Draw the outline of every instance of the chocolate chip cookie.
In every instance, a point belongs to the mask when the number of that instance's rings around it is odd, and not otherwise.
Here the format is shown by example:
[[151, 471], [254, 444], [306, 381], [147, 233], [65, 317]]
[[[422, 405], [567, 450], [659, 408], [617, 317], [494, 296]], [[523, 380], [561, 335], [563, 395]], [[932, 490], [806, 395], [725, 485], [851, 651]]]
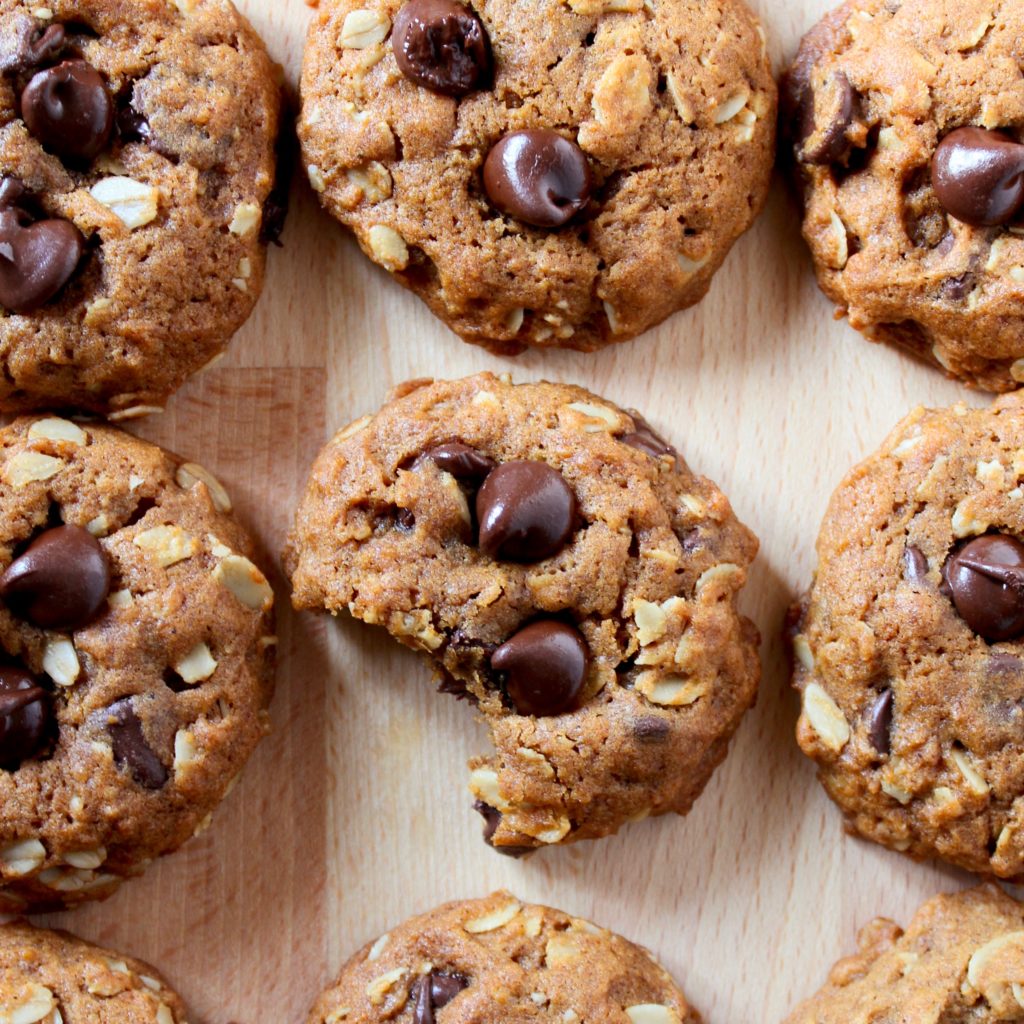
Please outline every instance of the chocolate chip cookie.
[[784, 111], [805, 203], [803, 226], [822, 289], [854, 327], [871, 339], [898, 344], [971, 385], [993, 391], [1013, 390], [1024, 380], [1024, 94], [1019, 71], [1020, 38], [1024, 32], [1024, 7], [1010, 0], [848, 0], [805, 37], [784, 88]]
[[77, 408], [128, 418], [156, 409], [190, 375], [217, 357], [250, 313], [262, 288], [269, 217], [264, 214], [274, 183], [280, 92], [275, 68], [255, 32], [227, 0], [55, 0], [44, 6], [22, 0], [0, 1], [0, 409]]
[[794, 611], [795, 684], [803, 696], [797, 739], [806, 754], [815, 760], [827, 791], [843, 810], [852, 829], [866, 837], [919, 857], [939, 857], [969, 870], [1010, 880], [1024, 877], [1024, 394], [1003, 397], [990, 409], [916, 410], [897, 427], [878, 452], [853, 471], [834, 494], [818, 540], [818, 568], [809, 594]]
[[52, 418], [22, 418], [0, 432], [0, 788], [0, 911], [43, 910], [108, 896], [124, 878], [138, 873], [156, 856], [172, 851], [205, 826], [266, 728], [274, 647], [271, 587], [250, 559], [252, 544], [231, 516], [229, 495], [208, 471], [110, 427]]
[[749, 227], [765, 201], [773, 161], [776, 94], [760, 25], [741, 0], [540, 0], [527, 4], [508, 0], [322, 0], [310, 27], [302, 78], [302, 109], [298, 127], [308, 178], [328, 211], [353, 230], [367, 255], [427, 302], [433, 312], [463, 338], [500, 354], [515, 354], [530, 346], [559, 346], [588, 351], [631, 338], [702, 298], [733, 243]]
[[938, 896], [922, 906], [905, 932], [891, 920], [877, 919], [860, 931], [858, 953], [834, 965], [825, 988], [788, 1016], [786, 1024], [865, 1024], [869, 1022], [940, 1022], [944, 1024], [983, 1024], [1024, 1020], [1024, 907], [991, 883], [959, 894]]
[[65, 932], [34, 928], [22, 922], [0, 926], [0, 1019], [13, 1024], [73, 1024], [98, 1021], [104, 1024], [186, 1024], [186, 1011], [182, 1001], [155, 969], [145, 963], [92, 945]]
[[486, 1019], [506, 1024], [624, 1021], [633, 1024], [700, 1024], [701, 1019], [669, 975], [646, 950], [605, 929], [553, 909], [523, 903], [505, 891], [483, 899], [451, 903], [411, 919], [366, 946], [345, 965], [337, 981], [319, 998], [306, 1024], [401, 1022], [412, 1024], [468, 1024]]
[[614, 833], [626, 822], [668, 812], [686, 813], [723, 757], [743, 714], [755, 698], [759, 675], [757, 630], [735, 607], [758, 544], [714, 484], [692, 473], [679, 454], [636, 413], [628, 413], [578, 387], [547, 383], [519, 385], [487, 373], [458, 381], [416, 381], [401, 387], [382, 410], [343, 429], [321, 453], [311, 473], [285, 556], [296, 608], [346, 612], [430, 656], [443, 690], [470, 701], [490, 728], [497, 753], [471, 761], [471, 789], [486, 823], [485, 838], [509, 854]]

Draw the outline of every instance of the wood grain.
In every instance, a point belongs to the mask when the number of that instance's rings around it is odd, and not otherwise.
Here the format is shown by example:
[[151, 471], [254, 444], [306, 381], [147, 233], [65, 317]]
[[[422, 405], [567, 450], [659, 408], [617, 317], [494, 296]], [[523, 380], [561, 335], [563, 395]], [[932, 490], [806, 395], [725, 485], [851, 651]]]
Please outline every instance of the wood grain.
[[[840, 322], [815, 287], [794, 208], [778, 184], [767, 212], [727, 261], [705, 302], [639, 341], [596, 354], [532, 353], [508, 362], [461, 343], [361, 255], [351, 239], [319, 211], [303, 183], [259, 308], [219, 368], [197, 379], [139, 431], [211, 466], [231, 489], [240, 515], [259, 535], [269, 561], [275, 564], [304, 473], [327, 433], [377, 406], [391, 385], [413, 376], [459, 376], [484, 368], [581, 383], [626, 406], [636, 406], [681, 447], [691, 464], [720, 483], [764, 544], [745, 603], [765, 635], [763, 689], [726, 762], [689, 818], [643, 822], [612, 839], [544, 853], [524, 863], [502, 859], [484, 848], [465, 792], [465, 759], [485, 749], [486, 737], [465, 706], [435, 695], [426, 666], [378, 633], [347, 622], [292, 615], [279, 600], [282, 658], [272, 738], [265, 744], [207, 833], [104, 904], [57, 919], [86, 936], [151, 958], [169, 973], [205, 1024], [299, 1024], [318, 989], [357, 946], [397, 921], [442, 900], [481, 894], [501, 886], [599, 921], [655, 949], [712, 1024], [776, 1022], [822, 981], [831, 962], [852, 948], [856, 926], [878, 912], [905, 919], [927, 895], [965, 885], [967, 877], [907, 860], [847, 837], [792, 738], [798, 704], [790, 691], [778, 634], [786, 606], [808, 582], [817, 527], [831, 489], [912, 405], [983, 401], [890, 350], [870, 345]], [[294, 86], [309, 9], [301, 0], [241, 0]], [[779, 68], [829, 0], [757, 0]]]

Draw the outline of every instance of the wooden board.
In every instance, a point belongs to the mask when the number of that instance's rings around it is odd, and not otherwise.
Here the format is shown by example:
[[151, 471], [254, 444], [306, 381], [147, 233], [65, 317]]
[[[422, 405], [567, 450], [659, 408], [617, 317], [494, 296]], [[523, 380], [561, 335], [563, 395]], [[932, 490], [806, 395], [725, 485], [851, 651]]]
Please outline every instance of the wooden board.
[[[775, 1023], [821, 983], [832, 960], [851, 950], [857, 924], [880, 912], [904, 919], [923, 898], [967, 883], [967, 876], [922, 865], [846, 837], [792, 737], [798, 703], [790, 691], [779, 636], [784, 609], [809, 579], [815, 533], [832, 487], [916, 403], [985, 402], [892, 351], [868, 344], [841, 322], [816, 288], [789, 197], [778, 183], [766, 213], [731, 255], [704, 302], [641, 340], [594, 355], [552, 352], [503, 361], [460, 342], [362, 255], [346, 233], [320, 212], [303, 182], [280, 250], [272, 253], [267, 293], [223, 364], [188, 385], [160, 416], [133, 429], [209, 465], [228, 486], [242, 519], [259, 535], [267, 563], [275, 565], [305, 471], [328, 433], [376, 407], [389, 387], [412, 376], [460, 376], [484, 368], [581, 383], [625, 406], [638, 407], [681, 447], [691, 464], [720, 484], [764, 544], [744, 603], [763, 631], [765, 675], [759, 705], [743, 724], [730, 756], [689, 818], [646, 821], [613, 838], [510, 862], [485, 849], [467, 797], [465, 759], [487, 748], [485, 734], [466, 707], [434, 693], [427, 666], [371, 628], [290, 613], [280, 599], [281, 663], [272, 738], [265, 742], [208, 832], [106, 903], [51, 920], [162, 965], [205, 1024], [300, 1024], [314, 996], [350, 952], [400, 919], [442, 901], [509, 887], [525, 899], [550, 903], [610, 926], [656, 950], [712, 1024]], [[309, 9], [303, 0], [240, 0], [295, 85]], [[778, 68], [831, 0], [756, 0]]]

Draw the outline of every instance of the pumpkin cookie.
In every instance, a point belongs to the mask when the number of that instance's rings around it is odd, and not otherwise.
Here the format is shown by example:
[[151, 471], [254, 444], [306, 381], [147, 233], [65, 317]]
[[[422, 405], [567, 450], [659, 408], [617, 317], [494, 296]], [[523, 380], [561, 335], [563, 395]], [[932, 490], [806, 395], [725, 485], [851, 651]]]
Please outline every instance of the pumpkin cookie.
[[1019, 66], [1020, 39], [1024, 33], [1024, 7], [1014, 0], [850, 0], [828, 16], [805, 37], [786, 82], [784, 112], [805, 204], [803, 228], [822, 289], [854, 327], [873, 340], [898, 344], [973, 386], [999, 392], [1016, 388], [1024, 379], [1024, 95]]
[[729, 250], [763, 207], [773, 166], [776, 92], [759, 23], [741, 0], [660, 0], [539, 0], [526, 4], [508, 0], [322, 0], [309, 30], [302, 79], [302, 109], [298, 127], [307, 174], [327, 211], [353, 230], [366, 253], [427, 302], [433, 312], [466, 340], [509, 355], [531, 346], [560, 346], [589, 351], [633, 337], [701, 299]]
[[729, 740], [755, 696], [759, 677], [756, 629], [735, 607], [758, 544], [714, 484], [692, 473], [678, 453], [643, 421], [580, 388], [548, 383], [516, 385], [487, 373], [459, 381], [415, 382], [402, 387], [384, 409], [343, 429], [316, 459], [286, 554], [296, 608], [348, 612], [362, 621], [383, 626], [401, 642], [428, 655], [446, 691], [470, 700], [489, 725], [497, 752], [472, 762], [471, 787], [487, 823], [486, 839], [506, 853], [607, 835], [641, 816], [688, 811], [726, 751]]
[[797, 740], [814, 761], [828, 793], [843, 810], [851, 827], [863, 836], [918, 857], [940, 857], [966, 869], [1007, 879], [1024, 879], [1024, 457], [1024, 396], [1005, 396], [990, 409], [916, 410], [897, 427], [878, 452], [851, 472], [833, 497], [817, 543], [818, 565], [811, 591], [794, 613], [795, 684], [803, 698]]
[[0, 0], [0, 377], [0, 409], [79, 408], [126, 418], [154, 411], [187, 377], [217, 357], [251, 312], [263, 285], [266, 244], [264, 207], [272, 197], [280, 100], [277, 72], [255, 32], [228, 0], [54, 0], [44, 6], [25, 0]]
[[274, 648], [271, 587], [251, 561], [252, 543], [230, 515], [229, 496], [205, 469], [110, 427], [47, 418], [19, 420], [0, 432], [0, 818], [0, 909], [42, 911], [110, 895], [123, 878], [140, 873], [153, 858], [173, 850], [204, 827], [266, 728]]
[[621, 1021], [631, 1024], [700, 1024], [701, 1018], [666, 972], [646, 950], [592, 923], [546, 907], [524, 904], [504, 891], [483, 899], [447, 904], [403, 923], [364, 948], [346, 964], [336, 982], [319, 998], [306, 1024], [326, 1024], [346, 1020], [367, 1024], [390, 1021], [412, 1024], [463, 1024], [500, 1018], [503, 1024], [526, 1024]]
[[905, 932], [891, 920], [877, 919], [859, 933], [859, 953], [835, 964], [825, 988], [788, 1016], [786, 1024], [859, 1024], [870, 1021], [942, 1022], [946, 1024], [1024, 1021], [1024, 994], [1020, 988], [1024, 972], [1024, 907], [991, 884], [958, 894], [939, 896], [929, 901], [917, 913]]
[[179, 996], [171, 990], [156, 970], [142, 962], [92, 945], [65, 932], [34, 928], [22, 922], [0, 926], [0, 1018], [13, 1024], [53, 1024], [94, 1021], [106, 1024], [186, 1024], [186, 1010]]

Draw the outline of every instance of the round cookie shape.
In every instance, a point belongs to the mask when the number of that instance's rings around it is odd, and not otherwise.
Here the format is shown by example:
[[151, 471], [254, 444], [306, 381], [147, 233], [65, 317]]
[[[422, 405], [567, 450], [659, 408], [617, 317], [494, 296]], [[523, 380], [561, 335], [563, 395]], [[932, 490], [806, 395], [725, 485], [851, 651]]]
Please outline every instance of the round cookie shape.
[[[545, 0], [527, 5], [510, 0], [322, 0], [310, 26], [303, 67], [298, 128], [306, 174], [328, 212], [354, 231], [366, 254], [421, 297], [436, 315], [465, 340], [506, 355], [534, 346], [557, 346], [589, 351], [634, 337], [703, 298], [718, 267], [764, 205], [773, 161], [777, 96], [761, 28], [742, 0], [666, 0], [655, 5], [636, 0]], [[439, 93], [436, 80], [459, 79], [458, 96]]]
[[1024, 765], [1019, 754], [1024, 718], [1024, 482], [1024, 395], [1005, 395], [989, 409], [916, 410], [897, 427], [878, 451], [852, 471], [833, 496], [817, 542], [818, 565], [811, 590], [793, 611], [794, 683], [803, 698], [797, 737], [803, 751], [817, 763], [821, 780], [855, 832], [916, 857], [937, 857], [971, 871], [1007, 879], [1024, 879]]
[[231, 516], [228, 494], [207, 470], [108, 426], [48, 417], [19, 419], [0, 432], [0, 802], [0, 910], [15, 912], [55, 909], [110, 895], [124, 878], [139, 874], [152, 859], [175, 849], [205, 826], [267, 727], [267, 710], [273, 687], [273, 593], [252, 559], [252, 542]]
[[821, 288], [853, 326], [871, 340], [896, 344], [974, 387], [999, 392], [1016, 389], [1024, 379], [1024, 136], [1024, 91], [1020, 87], [1017, 55], [1024, 26], [1024, 8], [1009, 0], [967, 10], [951, 0], [847, 0], [807, 34], [783, 85], [783, 122], [788, 126], [795, 173], [804, 199], [803, 233], [810, 247]]
[[[714, 484], [700, 477], [643, 420], [580, 388], [552, 383], [521, 384], [486, 373], [456, 381], [416, 381], [398, 388], [384, 408], [337, 433], [314, 464], [285, 555], [295, 608], [348, 612], [361, 621], [384, 626], [398, 641], [429, 656], [443, 691], [468, 700], [489, 725], [496, 752], [471, 761], [470, 789], [486, 822], [485, 838], [498, 850], [516, 855], [540, 847], [609, 835], [640, 816], [687, 812], [720, 761], [758, 686], [757, 630], [735, 607], [758, 544]], [[480, 500], [492, 479], [523, 465], [537, 465], [537, 487], [572, 496], [572, 529], [549, 532], [560, 543], [521, 561], [487, 552]], [[522, 484], [520, 512], [531, 504]]]
[[276, 173], [275, 145], [280, 117], [279, 73], [258, 36], [228, 0], [152, 3], [141, 0], [58, 0], [43, 7], [25, 0], [0, 0], [0, 357], [5, 369], [0, 385], [0, 409], [11, 413], [46, 408], [89, 410], [123, 420], [158, 410], [187, 377], [216, 359], [248, 317], [262, 289]]
[[344, 965], [336, 982], [321, 995], [307, 1018], [307, 1024], [328, 1024], [340, 1018], [375, 1024], [393, 1020], [408, 1024], [458, 1024], [501, 1018], [502, 1024], [563, 1024], [568, 1021], [625, 1021], [634, 1024], [700, 1024], [702, 1019], [664, 968], [643, 948], [590, 922], [547, 907], [524, 903], [507, 892], [497, 892], [486, 898], [449, 903], [404, 922], [361, 949]]
[[0, 1009], [9, 1021], [50, 1022], [101, 1021], [105, 1024], [187, 1024], [187, 1012], [182, 1000], [154, 968], [143, 962], [91, 944], [68, 933], [34, 927], [21, 921], [0, 926]]
[[1015, 993], [1024, 968], [1024, 906], [991, 883], [963, 892], [935, 897], [922, 906], [905, 930], [891, 920], [878, 918], [860, 930], [857, 953], [835, 964], [823, 989], [794, 1010], [784, 1024], [848, 1024], [867, 1020], [969, 1022], [1021, 1021], [1024, 1013]]

